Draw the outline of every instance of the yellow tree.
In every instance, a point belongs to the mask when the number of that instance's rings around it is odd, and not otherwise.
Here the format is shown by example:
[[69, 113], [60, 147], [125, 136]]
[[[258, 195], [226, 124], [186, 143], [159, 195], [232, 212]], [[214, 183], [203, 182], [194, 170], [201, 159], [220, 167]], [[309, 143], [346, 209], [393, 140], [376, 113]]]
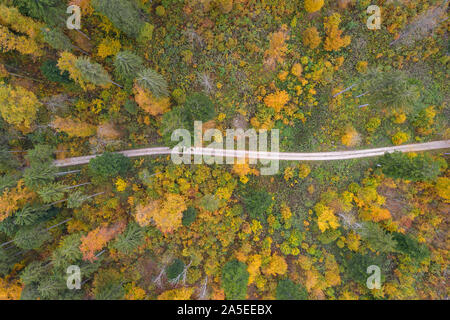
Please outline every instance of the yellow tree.
[[163, 97], [157, 98], [148, 90], [143, 88], [136, 84], [135, 84], [134, 88], [135, 100], [138, 105], [145, 111], [149, 113], [154, 116], [160, 115], [170, 110], [170, 97]]
[[324, 18], [324, 26], [327, 36], [325, 40], [324, 45], [325, 50], [330, 51], [339, 51], [342, 47], [346, 47], [350, 44], [351, 40], [350, 36], [341, 37], [343, 31], [339, 29], [339, 25], [341, 21], [341, 15], [335, 13], [329, 17]]
[[142, 226], [148, 225], [152, 221], [160, 231], [164, 233], [170, 233], [172, 232], [182, 225], [182, 221], [183, 213], [187, 208], [184, 197], [180, 195], [167, 193], [163, 201], [153, 201], [144, 206], [140, 205], [136, 207], [136, 221]]
[[178, 289], [168, 290], [160, 294], [157, 299], [160, 300], [189, 300], [192, 295], [194, 291], [194, 288], [187, 288], [183, 287]]
[[6, 52], [15, 50], [23, 54], [28, 54], [34, 57], [42, 56], [43, 52], [40, 44], [36, 41], [39, 31], [42, 26], [41, 24], [28, 17], [22, 16], [16, 8], [10, 8], [0, 4], [0, 52]]
[[318, 11], [322, 8], [324, 4], [324, 0], [305, 0], [304, 4], [305, 6], [305, 10], [310, 13], [312, 13]]
[[57, 116], [50, 125], [58, 131], [67, 133], [71, 137], [86, 137], [94, 135], [96, 132], [96, 126], [78, 120], [74, 120], [67, 118], [62, 118]]
[[67, 71], [69, 74], [71, 79], [78, 83], [83, 90], [91, 90], [95, 88], [95, 85], [88, 83], [85, 81], [81, 72], [76, 66], [77, 58], [76, 56], [69, 52], [62, 52], [58, 61], [57, 65], [61, 72]]
[[23, 131], [28, 131], [35, 119], [39, 108], [42, 105], [33, 92], [29, 91], [22, 87], [18, 86], [14, 88], [9, 85], [0, 85], [0, 113], [6, 122], [15, 126]]
[[20, 208], [35, 197], [35, 193], [28, 189], [24, 185], [24, 180], [19, 180], [16, 187], [12, 188], [13, 189], [6, 188], [3, 192], [0, 197], [0, 222], [6, 218], [13, 212]]
[[83, 260], [93, 261], [97, 259], [95, 255], [96, 251], [100, 250], [112, 239], [119, 233], [123, 231], [126, 225], [123, 221], [119, 221], [110, 227], [99, 227], [93, 230], [86, 235], [81, 238], [81, 243], [79, 248], [83, 255]]

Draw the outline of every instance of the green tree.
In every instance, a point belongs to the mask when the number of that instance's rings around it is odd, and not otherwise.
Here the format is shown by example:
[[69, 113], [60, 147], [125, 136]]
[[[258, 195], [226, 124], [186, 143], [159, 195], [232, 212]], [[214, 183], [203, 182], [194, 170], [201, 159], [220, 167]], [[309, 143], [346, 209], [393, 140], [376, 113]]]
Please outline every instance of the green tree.
[[408, 110], [417, 102], [420, 97], [420, 92], [417, 86], [407, 79], [406, 75], [400, 71], [381, 72], [378, 70], [371, 70], [368, 74], [365, 83], [367, 88], [366, 89], [369, 93], [367, 96], [369, 103], [374, 106], [385, 107], [402, 110]]
[[140, 12], [133, 1], [125, 0], [92, 0], [91, 4], [94, 9], [102, 14], [108, 18], [116, 28], [120, 30], [130, 37], [137, 38], [139, 35], [144, 24], [140, 16]]
[[190, 226], [195, 220], [197, 216], [197, 210], [193, 207], [188, 207], [183, 213], [182, 221], [182, 225], [185, 226]]
[[277, 300], [307, 300], [308, 298], [308, 294], [306, 290], [302, 285], [298, 284], [298, 285], [293, 282], [289, 279], [279, 280], [276, 290], [276, 296]]
[[99, 64], [91, 61], [89, 57], [78, 57], [75, 63], [75, 67], [79, 70], [84, 81], [92, 83], [95, 85], [102, 86], [106, 85], [109, 83], [113, 83], [109, 75], [105, 69]]
[[115, 73], [116, 77], [120, 79], [129, 80], [133, 80], [137, 75], [139, 71], [143, 69], [143, 59], [130, 51], [120, 51], [116, 56], [114, 61]]
[[51, 203], [63, 199], [65, 191], [65, 186], [59, 183], [48, 183], [50, 184], [43, 185], [37, 192], [41, 198], [44, 203]]
[[399, 152], [395, 152], [393, 153], [387, 153], [382, 156], [379, 161], [383, 173], [389, 177], [405, 179], [415, 181], [432, 181], [439, 175], [442, 164], [441, 161], [433, 159], [429, 154], [420, 154], [414, 157], [410, 157], [409, 155]]
[[194, 93], [186, 98], [186, 101], [183, 107], [183, 113], [185, 116], [185, 122], [189, 124], [190, 127], [193, 127], [195, 121], [199, 121], [206, 122], [213, 119], [216, 114], [214, 105], [212, 101], [207, 96], [202, 93]]
[[117, 249], [120, 252], [126, 254], [131, 254], [138, 247], [143, 244], [144, 238], [144, 234], [142, 228], [138, 224], [134, 222], [130, 222], [127, 227], [127, 229], [123, 233], [119, 235], [113, 244], [113, 247]]
[[147, 68], [138, 73], [137, 78], [136, 76], [136, 81], [139, 86], [148, 90], [157, 98], [163, 97], [167, 97], [169, 95], [167, 82], [162, 75], [151, 69]]
[[225, 292], [226, 299], [231, 300], [242, 300], [246, 298], [247, 293], [247, 289], [249, 274], [247, 270], [247, 266], [243, 263], [236, 260], [233, 260], [226, 263], [223, 268], [222, 273], [222, 287]]
[[397, 251], [410, 256], [413, 260], [419, 263], [426, 259], [430, 257], [430, 252], [428, 248], [425, 244], [419, 242], [415, 239], [408, 235], [396, 232], [393, 232], [393, 239], [396, 241], [397, 245], [396, 247]]
[[374, 251], [384, 253], [395, 252], [397, 243], [394, 239], [392, 234], [385, 232], [385, 230], [376, 223], [372, 222], [365, 222], [360, 233], [361, 237], [368, 242], [370, 246]]
[[41, 32], [43, 36], [43, 40], [50, 45], [53, 49], [65, 51], [72, 51], [74, 47], [74, 46], [69, 38], [60, 30], [56, 28], [48, 28], [46, 27], [41, 29]]
[[36, 163], [29, 167], [24, 170], [24, 176], [23, 174], [25, 185], [33, 191], [36, 191], [43, 186], [54, 181], [56, 172], [57, 172], [57, 168], [49, 163]]
[[25, 158], [30, 164], [30, 165], [42, 163], [48, 163], [53, 161], [53, 158], [54, 148], [48, 145], [40, 144], [36, 144], [33, 149], [28, 150], [27, 154]]
[[132, 168], [131, 162], [128, 158], [123, 155], [119, 153], [114, 153], [106, 152], [100, 156], [91, 159], [88, 166], [89, 174], [94, 178], [101, 181], [105, 181], [111, 178], [115, 177], [119, 175], [124, 175]]
[[251, 189], [245, 191], [243, 195], [243, 199], [244, 205], [251, 218], [255, 219], [259, 219], [264, 218], [266, 213], [268, 209], [272, 203], [272, 199], [271, 195], [264, 190], [258, 190], [253, 188], [249, 188]]
[[59, 0], [14, 0], [15, 5], [18, 7], [21, 12], [33, 18], [44, 21], [53, 25], [54, 25], [63, 21], [64, 12], [65, 12], [64, 4]]
[[14, 242], [17, 247], [27, 250], [36, 249], [40, 247], [46, 241], [50, 240], [51, 236], [47, 230], [45, 230], [43, 225], [23, 227], [18, 230], [14, 237]]
[[183, 272], [185, 265], [183, 261], [179, 259], [175, 259], [168, 267], [166, 271], [167, 273], [167, 277], [170, 281], [171, 280], [175, 279]]
[[63, 72], [59, 69], [57, 65], [57, 61], [53, 60], [46, 60], [41, 66], [40, 68], [41, 72], [45, 78], [46, 78], [50, 81], [60, 83], [67, 84], [72, 82], [69, 74], [67, 71], [63, 71]]

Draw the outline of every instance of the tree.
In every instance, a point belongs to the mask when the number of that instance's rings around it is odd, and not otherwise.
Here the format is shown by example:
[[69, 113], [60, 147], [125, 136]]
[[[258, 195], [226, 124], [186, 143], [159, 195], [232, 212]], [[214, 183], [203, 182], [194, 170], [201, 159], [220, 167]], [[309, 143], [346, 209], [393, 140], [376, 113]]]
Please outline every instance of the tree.
[[43, 224], [39, 224], [41, 225], [23, 227], [18, 230], [14, 237], [14, 242], [17, 247], [27, 250], [36, 249], [40, 247], [43, 243], [51, 239], [50, 233], [45, 229]]
[[100, 250], [111, 240], [119, 233], [123, 231], [126, 225], [121, 221], [120, 221], [109, 227], [105, 226], [103, 227], [99, 227], [91, 231], [85, 236], [81, 237], [81, 243], [79, 247], [81, 252], [83, 255], [83, 260], [93, 261], [98, 259], [95, 255], [96, 252]]
[[122, 31], [127, 35], [134, 38], [138, 37], [143, 27], [143, 21], [141, 20], [139, 11], [133, 2], [128, 0], [92, 0], [91, 4], [94, 9], [107, 17], [112, 23], [115, 27]]
[[308, 294], [306, 290], [302, 285], [298, 284], [296, 284], [289, 279], [279, 280], [276, 290], [276, 299], [279, 300], [307, 300], [308, 298]]
[[324, 4], [324, 0], [305, 0], [304, 2], [305, 10], [310, 13], [312, 13], [318, 11], [322, 8]]
[[33, 18], [45, 21], [47, 23], [55, 24], [60, 20], [57, 18], [62, 16], [64, 12], [64, 7], [60, 0], [31, 0], [33, 1], [25, 0], [15, 0], [19, 9], [24, 13], [29, 16]]
[[150, 90], [141, 87], [136, 83], [134, 86], [133, 91], [135, 95], [135, 100], [140, 107], [145, 111], [149, 113], [154, 116], [166, 113], [170, 108], [170, 97], [162, 97], [158, 98], [153, 95]]
[[383, 228], [376, 223], [372, 222], [365, 222], [360, 233], [361, 237], [368, 242], [371, 249], [376, 252], [387, 253], [396, 251], [396, 247], [397, 243], [394, 239], [392, 234], [385, 232]]
[[113, 245], [113, 247], [117, 249], [120, 252], [128, 255], [132, 253], [138, 247], [143, 243], [144, 239], [144, 234], [142, 228], [138, 224], [134, 222], [130, 222], [127, 227], [127, 228], [123, 233], [118, 236]]
[[36, 191], [44, 185], [50, 183], [54, 181], [56, 172], [57, 172], [57, 168], [50, 163], [36, 163], [29, 167], [24, 170], [24, 181], [26, 186], [32, 190]]
[[420, 96], [420, 92], [417, 86], [407, 79], [406, 75], [401, 71], [396, 70], [387, 72], [382, 72], [376, 69], [373, 69], [368, 72], [367, 79], [364, 83], [369, 94], [367, 95], [369, 104], [381, 108], [388, 107], [397, 111], [406, 111], [411, 109], [413, 105], [417, 102]]
[[183, 212], [182, 225], [185, 226], [190, 226], [195, 220], [197, 216], [197, 210], [193, 207], [189, 207]]
[[78, 57], [75, 63], [75, 66], [79, 71], [83, 80], [99, 86], [105, 86], [112, 82], [109, 75], [105, 69], [99, 64], [91, 61], [89, 57]]
[[33, 149], [30, 150], [29, 149], [25, 158], [31, 165], [36, 164], [52, 162], [53, 158], [54, 148], [48, 145], [40, 144], [36, 144]]
[[81, 262], [82, 256], [80, 249], [81, 242], [81, 238], [82, 234], [80, 233], [74, 233], [76, 234], [71, 234], [63, 238], [60, 242], [59, 246], [53, 251], [52, 256], [52, 260], [55, 267], [63, 267], [67, 268], [67, 266], [71, 265], [77, 262]]
[[[1, 174], [6, 173], [9, 171], [13, 172], [15, 168], [16, 170], [18, 166], [19, 165], [18, 160], [14, 157], [12, 153], [8, 152], [9, 150], [1, 148], [0, 149], [0, 172]], [[1, 192], [1, 188], [0, 186], [0, 190]]]
[[175, 279], [183, 272], [185, 265], [183, 261], [179, 259], [176, 259], [168, 266], [167, 271], [166, 269], [168, 279], [171, 280]]
[[397, 251], [410, 256], [413, 260], [419, 263], [426, 259], [430, 257], [430, 252], [426, 244], [420, 243], [409, 235], [404, 234], [396, 232], [393, 233], [393, 238], [396, 242], [396, 247]]
[[76, 120], [78, 119], [63, 118], [56, 116], [50, 125], [59, 132], [64, 132], [70, 137], [88, 137], [93, 135], [96, 133], [97, 127], [84, 121]]
[[192, 295], [194, 291], [194, 288], [189, 288], [181, 287], [183, 288], [174, 289], [165, 291], [158, 296], [157, 299], [160, 300], [189, 300]]
[[151, 69], [147, 68], [139, 72], [135, 80], [138, 85], [142, 88], [149, 90], [156, 98], [160, 98], [169, 96], [167, 81], [163, 77], [162, 75]]
[[249, 274], [247, 270], [247, 266], [243, 263], [236, 260], [232, 260], [225, 264], [222, 270], [222, 287], [225, 292], [226, 299], [231, 300], [242, 300], [246, 298], [247, 292], [247, 287], [249, 276]]
[[69, 73], [66, 70], [62, 71], [58, 68], [57, 63], [55, 60], [46, 60], [41, 66], [40, 68], [41, 72], [44, 76], [46, 78], [50, 81], [55, 82], [67, 84], [71, 82]]
[[0, 17], [0, 51], [7, 52], [12, 50], [16, 50], [23, 54], [28, 54], [34, 57], [38, 57], [42, 56], [43, 52], [40, 45], [37, 40], [37, 38], [41, 24], [28, 17], [21, 15], [17, 9], [13, 7], [7, 7], [0, 3], [0, 11], [2, 13]]
[[74, 46], [71, 41], [63, 32], [56, 28], [42, 28], [41, 30], [43, 37], [44, 41], [50, 45], [53, 49], [65, 51], [72, 51], [74, 47]]
[[38, 110], [42, 105], [33, 92], [29, 91], [22, 87], [18, 86], [14, 88], [10, 85], [0, 85], [0, 113], [5, 121], [23, 130], [29, 130], [36, 118]]
[[151, 220], [162, 233], [171, 233], [182, 225], [183, 212], [186, 208], [185, 200], [182, 196], [177, 194], [166, 193], [163, 201], [153, 201], [145, 206], [139, 205], [136, 209], [136, 221], [142, 226], [148, 225]]
[[259, 190], [251, 188], [245, 192], [243, 196], [243, 200], [246, 210], [249, 214], [251, 218], [255, 219], [259, 219], [264, 218], [268, 208], [272, 205], [272, 200], [271, 195], [264, 190]]
[[120, 51], [116, 56], [114, 62], [115, 72], [116, 76], [120, 79], [129, 80], [133, 80], [137, 75], [139, 71], [143, 69], [143, 59], [130, 51]]
[[413, 156], [399, 152], [392, 153], [386, 153], [380, 158], [379, 163], [381, 165], [381, 169], [384, 174], [390, 177], [398, 179], [398, 178], [415, 181], [434, 181], [439, 174], [442, 165], [439, 160], [435, 160], [428, 154], [421, 154]]
[[42, 186], [37, 192], [41, 198], [44, 203], [50, 203], [61, 200], [64, 196], [65, 189], [64, 191], [65, 186], [59, 183], [49, 183], [49, 184]]
[[216, 114], [214, 105], [212, 101], [207, 96], [202, 93], [195, 93], [188, 96], [185, 103], [183, 107], [184, 122], [188, 124], [190, 129], [194, 127], [194, 121], [199, 121], [206, 122], [210, 120], [214, 119]]
[[165, 145], [169, 147], [175, 146], [179, 142], [175, 141], [172, 141], [171, 138], [172, 133], [177, 129], [187, 129], [189, 126], [189, 122], [188, 124], [184, 113], [183, 108], [178, 106], [167, 112], [163, 114], [161, 123], [160, 127], [160, 131]]
[[114, 153], [106, 152], [100, 156], [94, 158], [90, 160], [88, 167], [89, 174], [96, 179], [100, 181], [105, 181], [109, 179], [113, 178], [119, 175], [125, 175], [132, 167], [131, 163], [129, 159], [123, 155], [119, 153]]
[[321, 39], [319, 33], [315, 27], [310, 27], [303, 32], [303, 43], [309, 47], [310, 49], [314, 49], [318, 47], [320, 45], [321, 41]]
[[351, 37], [347, 35], [348, 36], [341, 37], [343, 30], [339, 30], [339, 25], [341, 21], [341, 17], [339, 13], [335, 13], [330, 16], [324, 18], [324, 26], [327, 36], [324, 42], [324, 49], [327, 51], [338, 51], [342, 48], [347, 47], [351, 41]]

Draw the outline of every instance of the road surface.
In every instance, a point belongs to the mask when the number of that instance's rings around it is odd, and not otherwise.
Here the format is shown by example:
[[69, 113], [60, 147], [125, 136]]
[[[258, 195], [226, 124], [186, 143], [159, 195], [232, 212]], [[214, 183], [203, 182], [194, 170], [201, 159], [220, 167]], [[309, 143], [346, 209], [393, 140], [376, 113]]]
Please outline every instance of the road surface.
[[[445, 149], [450, 148], [450, 140], [432, 141], [431, 142], [380, 148], [360, 150], [344, 151], [309, 153], [264, 152], [240, 150], [212, 149], [204, 148], [191, 148], [189, 152], [193, 155], [211, 155], [243, 158], [241, 157], [246, 157], [254, 159], [282, 160], [301, 161], [320, 161], [337, 160], [372, 157], [380, 156], [387, 152], [392, 152], [396, 151], [405, 152], [411, 152], [432, 150]], [[172, 153], [172, 149], [165, 147], [158, 147], [156, 148], [150, 148], [136, 149], [117, 152], [129, 157], [135, 157], [157, 155], [167, 155]], [[97, 155], [68, 158], [54, 161], [55, 166], [60, 167], [72, 166], [86, 164]]]

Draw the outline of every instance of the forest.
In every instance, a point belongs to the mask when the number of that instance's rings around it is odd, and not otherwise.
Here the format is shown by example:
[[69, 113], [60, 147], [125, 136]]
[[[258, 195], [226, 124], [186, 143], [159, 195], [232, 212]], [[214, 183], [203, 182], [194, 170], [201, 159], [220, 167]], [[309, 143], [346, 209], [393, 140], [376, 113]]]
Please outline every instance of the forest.
[[[156, 147], [173, 147], [172, 134], [178, 128], [194, 131], [194, 121], [203, 121], [203, 130], [218, 129], [225, 138], [227, 129], [279, 130], [279, 152], [331, 152], [396, 146], [450, 140], [448, 0], [0, 0], [0, 300], [421, 300], [448, 300], [449, 253], [450, 173], [448, 167], [449, 149], [386, 153], [382, 156], [328, 161], [280, 161], [276, 175], [261, 175], [261, 163], [209, 164], [173, 164], [170, 155], [127, 157], [118, 151]], [[86, 165], [56, 166], [54, 161], [97, 154]], [[378, 281], [370, 282], [378, 271]]]

